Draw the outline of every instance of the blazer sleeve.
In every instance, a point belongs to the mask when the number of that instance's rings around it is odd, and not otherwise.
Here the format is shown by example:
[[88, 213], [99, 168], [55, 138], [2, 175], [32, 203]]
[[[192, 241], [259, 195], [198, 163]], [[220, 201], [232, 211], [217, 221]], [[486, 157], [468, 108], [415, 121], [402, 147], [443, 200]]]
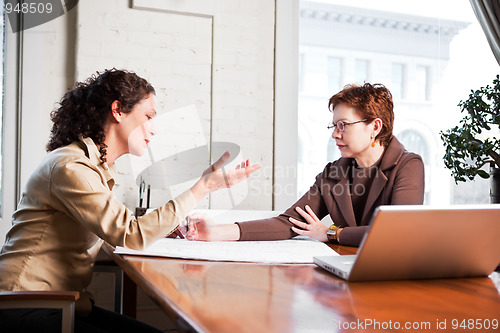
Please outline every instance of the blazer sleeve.
[[338, 241], [341, 245], [352, 246], [358, 247], [361, 243], [365, 235], [369, 230], [369, 226], [359, 226], [355, 227], [347, 227], [343, 228], [338, 239]]
[[241, 222], [236, 222], [240, 229], [240, 241], [257, 240], [281, 240], [291, 238], [298, 235], [291, 230], [292, 224], [288, 219], [291, 217], [301, 221], [306, 221], [302, 217], [294, 208], [299, 207], [304, 208], [307, 204], [314, 211], [317, 217], [321, 219], [327, 215], [328, 213], [322, 194], [322, 189], [330, 187], [322, 186], [324, 183], [324, 177], [325, 171], [316, 176], [316, 180], [307, 193], [306, 193], [295, 203], [283, 213], [276, 217], [264, 219]]
[[424, 200], [425, 183], [424, 166], [422, 159], [419, 155], [409, 152], [401, 162], [401, 167], [397, 170], [392, 191], [392, 195], [390, 200], [392, 205], [419, 205], [423, 204]]
[[143, 249], [155, 241], [171, 233], [195, 206], [197, 202], [190, 189], [152, 212], [141, 217], [137, 217], [118, 200], [113, 192], [104, 184], [98, 172], [88, 165], [85, 159], [68, 162], [53, 168], [50, 194], [55, 207], [83, 225], [97, 236], [115, 246], [122, 246], [134, 249]]

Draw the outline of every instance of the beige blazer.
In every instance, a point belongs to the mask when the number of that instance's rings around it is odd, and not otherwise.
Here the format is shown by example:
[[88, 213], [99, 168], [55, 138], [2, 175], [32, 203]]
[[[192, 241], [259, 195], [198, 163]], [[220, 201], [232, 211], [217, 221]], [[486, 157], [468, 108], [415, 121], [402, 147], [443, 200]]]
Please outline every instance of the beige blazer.
[[20, 200], [17, 211], [13, 214], [12, 225], [0, 254], [0, 290], [63, 290], [84, 291], [91, 280], [94, 262], [103, 240], [115, 246], [123, 246], [135, 249], [140, 249], [171, 233], [195, 206], [197, 202], [190, 190], [151, 213], [138, 218], [118, 200], [112, 191], [115, 182], [112, 170], [100, 160], [100, 153], [92, 140], [87, 138], [50, 152], [30, 177]]

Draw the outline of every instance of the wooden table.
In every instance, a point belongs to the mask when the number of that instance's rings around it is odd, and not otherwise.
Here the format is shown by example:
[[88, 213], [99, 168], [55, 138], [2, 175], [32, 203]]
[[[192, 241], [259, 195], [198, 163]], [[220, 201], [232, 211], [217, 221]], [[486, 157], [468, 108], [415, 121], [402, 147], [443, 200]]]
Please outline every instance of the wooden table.
[[[500, 273], [496, 272], [487, 277], [481, 278], [348, 283], [312, 265], [268, 265], [249, 263], [216, 262], [110, 254], [129, 277], [171, 317], [177, 322], [181, 331], [228, 332], [395, 332], [500, 332]], [[352, 254], [356, 252], [356, 248], [332, 246], [339, 254]]]

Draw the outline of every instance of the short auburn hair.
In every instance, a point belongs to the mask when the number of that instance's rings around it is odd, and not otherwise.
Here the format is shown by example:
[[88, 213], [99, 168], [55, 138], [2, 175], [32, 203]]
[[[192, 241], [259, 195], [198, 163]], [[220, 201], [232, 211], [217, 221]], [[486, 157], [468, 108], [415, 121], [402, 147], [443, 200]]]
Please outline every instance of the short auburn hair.
[[365, 119], [372, 121], [377, 118], [381, 119], [383, 124], [382, 129], [375, 139], [379, 141], [384, 147], [387, 147], [392, 138], [394, 118], [392, 94], [383, 84], [376, 84], [364, 83], [362, 86], [353, 84], [347, 85], [339, 92], [331, 97], [329, 101], [329, 109], [331, 113], [338, 104], [345, 104], [351, 107]]

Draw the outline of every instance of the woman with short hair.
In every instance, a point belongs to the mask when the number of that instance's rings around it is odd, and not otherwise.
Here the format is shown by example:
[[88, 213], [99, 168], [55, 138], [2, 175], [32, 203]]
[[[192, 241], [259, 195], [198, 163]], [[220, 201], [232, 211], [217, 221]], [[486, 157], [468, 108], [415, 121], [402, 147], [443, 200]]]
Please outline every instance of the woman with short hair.
[[[225, 225], [214, 225], [207, 217], [199, 215], [190, 216], [190, 226], [187, 238], [193, 240], [274, 240], [287, 239], [299, 235], [309, 236], [324, 242], [331, 241], [344, 245], [359, 246], [369, 227], [373, 213], [379, 205], [423, 204], [424, 195], [424, 166], [420, 155], [406, 151], [404, 147], [392, 134], [394, 118], [392, 95], [386, 87], [380, 84], [366, 83], [360, 86], [350, 84], [329, 99], [329, 109], [333, 115], [332, 123], [328, 127], [333, 131], [332, 136], [341, 154], [341, 158], [328, 164], [318, 176], [308, 192], [282, 214], [276, 217]], [[324, 225], [320, 220], [328, 214], [334, 222], [330, 227]]]

